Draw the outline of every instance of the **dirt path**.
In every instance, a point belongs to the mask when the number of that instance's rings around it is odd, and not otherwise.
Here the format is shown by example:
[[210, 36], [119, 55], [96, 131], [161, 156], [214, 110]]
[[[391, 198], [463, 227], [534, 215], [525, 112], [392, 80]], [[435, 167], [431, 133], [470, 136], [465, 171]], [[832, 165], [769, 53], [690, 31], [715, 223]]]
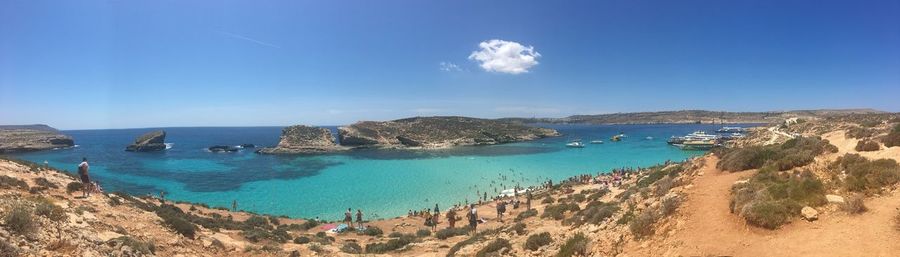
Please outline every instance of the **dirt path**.
[[730, 187], [736, 181], [751, 175], [752, 171], [733, 173], [721, 172], [715, 169], [716, 160], [713, 156], [707, 162], [707, 166], [703, 168], [704, 175], [695, 178], [693, 187], [687, 193], [687, 201], [683, 204], [678, 222], [680, 229], [666, 240], [674, 246], [674, 250], [665, 252], [678, 256], [703, 256], [707, 255], [748, 256], [900, 256], [900, 231], [895, 230], [893, 219], [900, 207], [900, 194], [870, 199], [866, 203], [870, 210], [863, 214], [851, 216], [830, 206], [820, 208], [821, 212], [819, 221], [811, 222], [797, 220], [777, 230], [767, 230], [748, 226], [738, 217], [729, 212]]

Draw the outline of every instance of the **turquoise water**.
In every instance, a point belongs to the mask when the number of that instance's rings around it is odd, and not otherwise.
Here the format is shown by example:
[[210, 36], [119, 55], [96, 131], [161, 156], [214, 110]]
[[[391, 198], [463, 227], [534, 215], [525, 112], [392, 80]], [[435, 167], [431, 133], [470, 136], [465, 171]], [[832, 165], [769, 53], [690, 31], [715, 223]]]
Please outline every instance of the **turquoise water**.
[[[308, 156], [282, 156], [260, 155], [248, 150], [232, 153], [211, 153], [204, 149], [210, 145], [251, 143], [261, 145], [276, 145], [280, 132], [278, 127], [227, 128], [167, 128], [167, 142], [174, 143], [174, 147], [164, 152], [152, 153], [123, 152], [124, 147], [137, 136], [151, 129], [63, 131], [76, 139], [77, 148], [21, 154], [15, 156], [40, 163], [48, 161], [51, 166], [72, 172], [82, 157], [90, 158], [92, 175], [108, 191], [123, 191], [140, 195], [165, 191], [168, 199], [205, 203], [214, 206], [230, 207], [233, 200], [237, 200], [240, 209], [261, 213], [294, 217], [336, 219], [348, 208], [361, 209], [371, 218], [385, 218], [403, 215], [409, 210], [433, 207], [436, 202], [443, 208], [452, 204], [477, 199], [477, 192], [490, 194], [515, 185], [529, 186], [550, 178], [556, 181], [578, 174], [604, 172], [614, 168], [647, 166], [670, 160], [681, 160], [704, 153], [700, 151], [685, 151], [666, 145], [665, 140], [672, 135], [681, 135], [697, 130], [713, 131], [719, 127], [715, 125], [543, 125], [559, 130], [565, 136], [520, 143], [491, 146], [467, 147], [439, 150], [360, 150], [339, 154]], [[563, 145], [571, 139], [582, 139], [585, 143], [597, 139], [604, 140], [605, 144], [589, 144], [584, 148], [567, 148]], [[622, 131], [629, 136], [620, 142], [609, 142], [609, 137]]]

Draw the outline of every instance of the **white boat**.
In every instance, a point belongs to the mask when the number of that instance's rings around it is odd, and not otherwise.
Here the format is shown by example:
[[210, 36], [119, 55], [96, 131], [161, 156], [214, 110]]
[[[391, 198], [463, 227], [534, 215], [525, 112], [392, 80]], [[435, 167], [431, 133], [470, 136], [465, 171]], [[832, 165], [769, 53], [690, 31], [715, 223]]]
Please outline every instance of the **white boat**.
[[651, 136], [648, 136], [644, 139], [648, 140], [652, 140], [655, 139]]
[[579, 141], [574, 141], [576, 142], [571, 142], [566, 144], [567, 147], [574, 148], [583, 148], [585, 147], [583, 143]]
[[601, 140], [593, 140], [589, 142], [592, 144], [603, 144], [603, 141]]

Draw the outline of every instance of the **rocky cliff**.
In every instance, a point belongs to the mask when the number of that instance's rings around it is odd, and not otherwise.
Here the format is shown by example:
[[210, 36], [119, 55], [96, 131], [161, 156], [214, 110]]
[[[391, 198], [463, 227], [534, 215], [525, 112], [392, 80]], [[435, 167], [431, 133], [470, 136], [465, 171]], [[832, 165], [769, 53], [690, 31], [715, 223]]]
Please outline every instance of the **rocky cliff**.
[[526, 126], [519, 123], [495, 120], [461, 117], [415, 117], [384, 122], [364, 121], [347, 126], [339, 128], [340, 144], [346, 146], [369, 147], [414, 147], [437, 148], [462, 145], [488, 145], [530, 140], [559, 135], [558, 131], [551, 129]]
[[164, 142], [166, 134], [165, 131], [160, 130], [158, 131], [153, 131], [142, 135], [137, 138], [134, 143], [126, 147], [126, 151], [142, 152], [157, 151], [165, 150], [166, 148]]
[[767, 112], [732, 112], [697, 110], [619, 113], [588, 115], [577, 115], [561, 118], [505, 118], [501, 120], [525, 123], [560, 123], [583, 124], [681, 124], [696, 123], [713, 124], [746, 123], [777, 123], [789, 118], [819, 118], [843, 115], [862, 114], [875, 114], [884, 112], [871, 109], [824, 109], [818, 110], [771, 111]]
[[347, 149], [337, 145], [334, 137], [328, 129], [324, 128], [300, 125], [296, 125], [283, 128], [279, 143], [276, 147], [269, 147], [261, 149], [257, 152], [267, 154], [298, 154], [319, 153], [337, 151]]
[[45, 150], [64, 147], [70, 147], [74, 145], [74, 141], [71, 137], [61, 134], [55, 129], [46, 125], [17, 125], [13, 126], [0, 126], [0, 153], [36, 151], [41, 150]]

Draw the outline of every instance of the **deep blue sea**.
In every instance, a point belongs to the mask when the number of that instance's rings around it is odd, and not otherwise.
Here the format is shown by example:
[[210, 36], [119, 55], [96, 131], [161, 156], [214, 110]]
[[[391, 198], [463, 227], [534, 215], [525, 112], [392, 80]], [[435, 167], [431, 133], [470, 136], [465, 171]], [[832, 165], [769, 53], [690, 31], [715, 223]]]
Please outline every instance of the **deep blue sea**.
[[[206, 150], [208, 146], [250, 144], [270, 146], [278, 143], [281, 127], [233, 127], [161, 128], [167, 132], [166, 142], [174, 144], [172, 148], [163, 152], [147, 153], [125, 152], [124, 148], [138, 136], [153, 129], [75, 130], [62, 132], [73, 137], [78, 146], [73, 148], [14, 155], [40, 164], [47, 160], [52, 167], [74, 172], [82, 157], [90, 158], [92, 178], [98, 181], [107, 192], [120, 191], [141, 195], [166, 191], [167, 199], [206, 203], [212, 206], [230, 207], [233, 200], [237, 200], [238, 208], [259, 213], [305, 218], [338, 219], [347, 208], [362, 209], [369, 218], [386, 218], [404, 215], [408, 210], [433, 207], [436, 202], [442, 207], [477, 198], [477, 194], [487, 191], [490, 195], [518, 184], [524, 186], [533, 185], [548, 178], [558, 181], [576, 174], [606, 172], [613, 168], [647, 166], [670, 160], [681, 160], [704, 153], [700, 151], [684, 151], [666, 144], [666, 139], [673, 135], [682, 135], [698, 130], [712, 132], [722, 125], [541, 125], [559, 130], [565, 136], [504, 145], [461, 147], [439, 150], [356, 150], [338, 154], [307, 156], [281, 156], [256, 154], [252, 148], [233, 153], [213, 153]], [[584, 148], [567, 148], [564, 144], [573, 139], [581, 139], [588, 145]], [[620, 142], [610, 142], [608, 138], [621, 132], [628, 136]], [[605, 144], [587, 144], [590, 140], [603, 140]]]

